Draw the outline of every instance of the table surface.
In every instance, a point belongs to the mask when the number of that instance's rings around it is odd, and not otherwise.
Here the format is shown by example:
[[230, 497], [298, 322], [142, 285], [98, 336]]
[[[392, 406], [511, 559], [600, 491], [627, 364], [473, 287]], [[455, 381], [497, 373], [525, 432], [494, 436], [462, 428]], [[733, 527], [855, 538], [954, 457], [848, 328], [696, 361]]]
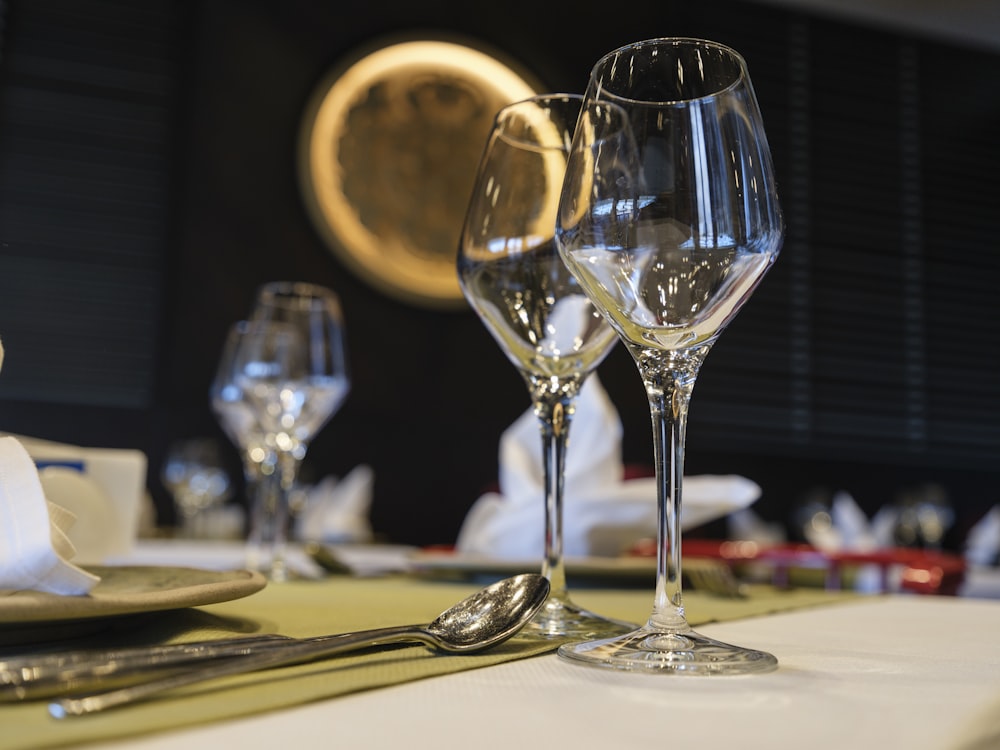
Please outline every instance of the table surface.
[[[780, 668], [773, 673], [741, 677], [702, 677], [624, 673], [579, 665], [550, 654], [344, 696], [244, 718], [86, 747], [129, 750], [310, 747], [367, 748], [398, 746], [416, 750], [447, 747], [510, 748], [525, 743], [584, 749], [638, 747], [704, 748], [761, 748], [955, 750], [1000, 749], [1000, 601], [982, 598], [910, 595], [866, 596], [836, 604], [701, 626], [698, 630], [719, 639], [769, 651], [779, 657]], [[994, 591], [980, 579], [978, 591]]]
[[937, 597], [891, 596], [868, 598], [834, 606], [705, 626], [699, 629], [714, 637], [772, 651], [781, 661], [776, 673], [742, 677], [692, 677], [623, 673], [580, 666], [549, 655], [348, 696], [242, 720], [110, 744], [107, 748], [162, 749], [308, 747], [321, 738], [331, 747], [403, 747], [416, 749], [467, 746], [483, 750], [511, 748], [526, 743], [581, 749], [643, 747], [862, 749], [883, 748], [968, 750], [1000, 747], [1000, 602]]

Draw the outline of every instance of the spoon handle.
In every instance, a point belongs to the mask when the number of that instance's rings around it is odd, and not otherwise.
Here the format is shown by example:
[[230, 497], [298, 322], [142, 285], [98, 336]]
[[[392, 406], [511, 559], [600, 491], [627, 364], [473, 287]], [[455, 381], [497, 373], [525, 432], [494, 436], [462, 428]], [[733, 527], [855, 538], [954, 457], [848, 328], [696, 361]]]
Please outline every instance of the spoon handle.
[[84, 688], [99, 680], [105, 684], [138, 672], [147, 672], [159, 668], [169, 668], [194, 661], [243, 655], [295, 640], [286, 636], [269, 634], [183, 643], [103, 649], [81, 649], [0, 660], [0, 703], [33, 699]]
[[168, 690], [226, 676], [241, 674], [269, 667], [284, 666], [327, 657], [372, 646], [409, 642], [437, 645], [435, 639], [421, 626], [399, 626], [298, 640], [292, 639], [282, 644], [269, 644], [264, 650], [214, 661], [208, 664], [124, 687], [77, 697], [61, 698], [49, 704], [49, 714], [56, 718], [83, 715], [134, 702]]

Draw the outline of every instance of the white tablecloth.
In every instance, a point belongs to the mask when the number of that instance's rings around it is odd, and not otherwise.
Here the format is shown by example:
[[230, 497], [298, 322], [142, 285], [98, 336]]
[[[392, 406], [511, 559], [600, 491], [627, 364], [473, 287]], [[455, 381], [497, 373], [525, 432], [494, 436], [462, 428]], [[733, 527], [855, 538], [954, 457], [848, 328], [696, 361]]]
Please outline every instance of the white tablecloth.
[[866, 598], [834, 606], [707, 626], [706, 635], [770, 651], [779, 657], [780, 669], [770, 674], [742, 677], [695, 677], [620, 673], [576, 665], [551, 655], [350, 696], [266, 715], [105, 746], [138, 750], [222, 748], [364, 748], [512, 750], [522, 747], [572, 748], [576, 750], [619, 748], [809, 750], [983, 750], [1000, 747], [1000, 601], [902, 595]]

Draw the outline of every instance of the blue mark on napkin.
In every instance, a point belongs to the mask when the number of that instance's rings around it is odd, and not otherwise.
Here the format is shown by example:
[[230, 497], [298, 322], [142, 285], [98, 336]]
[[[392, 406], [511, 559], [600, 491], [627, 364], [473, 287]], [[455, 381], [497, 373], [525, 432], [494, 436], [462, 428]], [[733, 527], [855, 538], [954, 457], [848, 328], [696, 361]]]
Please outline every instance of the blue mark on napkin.
[[81, 473], [85, 473], [85, 465], [83, 461], [65, 460], [35, 460], [36, 469], [41, 470], [45, 468], [56, 467], [71, 469]]

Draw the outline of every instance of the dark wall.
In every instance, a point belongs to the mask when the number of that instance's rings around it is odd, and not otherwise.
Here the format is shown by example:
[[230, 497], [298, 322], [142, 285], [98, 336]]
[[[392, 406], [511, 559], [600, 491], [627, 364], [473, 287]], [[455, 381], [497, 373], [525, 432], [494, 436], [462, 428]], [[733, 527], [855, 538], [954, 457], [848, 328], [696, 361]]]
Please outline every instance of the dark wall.
[[[356, 49], [380, 37], [460, 35], [511, 54], [553, 90], [582, 90], [590, 66], [599, 54], [656, 25], [652, 17], [633, 16], [625, 28], [607, 27], [589, 44], [574, 42], [558, 5], [512, 4], [475, 10], [380, 3], [357, 6], [348, 24], [336, 5], [311, 2], [202, 2], [190, 21], [196, 37], [186, 67], [184, 140], [176, 223], [175, 293], [169, 302], [167, 351], [185, 354], [165, 363], [169, 373], [161, 389], [171, 432], [213, 430], [203, 399], [217, 351], [228, 323], [246, 314], [256, 284], [279, 277], [305, 279], [330, 286], [341, 295], [348, 325], [353, 384], [349, 400], [309, 449], [306, 471], [341, 474], [362, 461], [374, 466], [376, 477], [374, 527], [397, 541], [452, 542], [467, 507], [496, 476], [497, 444], [501, 431], [529, 406], [523, 382], [471, 311], [439, 312], [406, 304], [377, 292], [346, 269], [322, 242], [306, 214], [296, 175], [297, 138], [307, 99], [329, 69]], [[631, 362], [617, 356], [635, 410], [645, 411], [643, 396]]]
[[[905, 170], [897, 164], [899, 118], [900, 50], [915, 52], [923, 62], [919, 76], [952, 92], [962, 113], [960, 132], [949, 136], [938, 112], [928, 114], [927, 163], [953, 173], [943, 182], [912, 188], [933, 208], [977, 167], [940, 157], [970, 135], [981, 145], [1000, 120], [995, 100], [972, 108], [970, 92], [998, 71], [997, 57], [740, 1], [630, 4], [627, 13], [522, 0], [493, 5], [384, 3], [354, 4], [349, 20], [340, 4], [310, 0], [202, 0], [169, 7], [176, 75], [156, 366], [147, 406], [125, 409], [0, 399], [5, 429], [85, 443], [140, 446], [150, 455], [150, 484], [165, 524], [173, 513], [157, 477], [165, 446], [176, 437], [221, 433], [208, 408], [207, 390], [226, 328], [247, 313], [256, 285], [279, 277], [327, 284], [341, 295], [346, 317], [354, 384], [346, 404], [310, 446], [304, 472], [313, 479], [367, 462], [375, 469], [374, 529], [392, 541], [425, 544], [452, 542], [467, 508], [495, 478], [499, 434], [528, 407], [526, 387], [470, 310], [440, 312], [396, 301], [361, 281], [332, 254], [311, 224], [298, 186], [296, 143], [306, 102], [318, 82], [347, 55], [384, 37], [456, 35], [492, 47], [520, 62], [550, 90], [582, 91], [591, 65], [605, 52], [631, 41], [661, 35], [703, 36], [731, 44], [747, 56], [768, 125], [789, 222], [789, 238], [774, 271], [710, 356], [692, 404], [688, 459], [689, 473], [742, 473], [765, 488], [757, 509], [768, 518], [787, 521], [798, 498], [816, 487], [848, 488], [870, 512], [922, 481], [942, 483], [961, 512], [957, 535], [996, 500], [997, 468], [981, 459], [996, 434], [997, 388], [981, 381], [997, 357], [990, 334], [978, 364], [959, 364], [948, 351], [935, 356], [938, 368], [916, 380], [908, 374], [901, 325], [904, 294], [880, 305], [881, 265], [905, 266]], [[987, 437], [967, 449], [961, 437], [905, 433], [907, 402], [898, 391], [974, 374], [981, 411], [962, 412], [953, 421]], [[634, 365], [619, 346], [598, 371], [625, 423], [624, 460], [650, 465], [651, 439], [646, 401]], [[963, 195], [959, 203], [968, 213], [925, 233], [938, 256], [902, 291], [921, 299], [935, 286], [948, 242], [977, 244], [991, 212]], [[805, 378], [815, 394], [834, 393], [804, 432], [799, 421], [802, 393], [794, 390], [796, 339], [851, 344], [828, 360], [816, 352]], [[992, 262], [965, 254], [971, 272], [946, 278], [959, 289], [969, 276], [985, 278]], [[875, 427], [859, 418], [898, 398], [902, 404]], [[997, 308], [977, 309], [977, 330], [993, 331]], [[842, 153], [825, 145], [819, 137], [862, 146]], [[8, 15], [8, 32], [18, 34], [17, 3]], [[989, 165], [1000, 161], [995, 143], [990, 153], [975, 152]], [[874, 177], [887, 150], [891, 174]], [[961, 85], [940, 70], [965, 69]], [[934, 407], [953, 415], [958, 411], [947, 398]], [[828, 281], [847, 273], [846, 293]], [[956, 223], [970, 236], [949, 234]], [[987, 297], [980, 288], [968, 305]]]

